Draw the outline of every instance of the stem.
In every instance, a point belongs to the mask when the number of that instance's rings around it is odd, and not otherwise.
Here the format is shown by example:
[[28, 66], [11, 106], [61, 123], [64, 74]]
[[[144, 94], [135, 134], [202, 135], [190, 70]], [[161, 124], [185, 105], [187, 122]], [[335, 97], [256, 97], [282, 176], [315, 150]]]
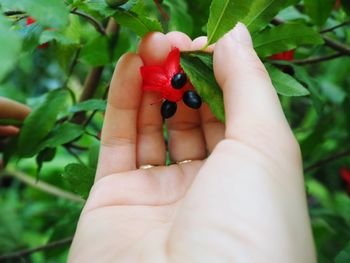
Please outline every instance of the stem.
[[63, 86], [67, 86], [69, 80], [78, 62], [79, 57], [81, 49], [82, 48], [78, 48], [75, 53], [71, 63], [68, 71], [66, 80]]
[[[101, 67], [96, 67], [91, 69], [86, 79], [84, 84], [83, 91], [80, 97], [79, 102], [81, 102], [89, 99], [92, 98], [96, 90], [101, 79], [104, 67], [100, 66]], [[107, 35], [116, 33], [120, 30], [118, 26], [115, 22], [113, 18], [110, 18], [106, 30]], [[74, 123], [80, 124], [84, 123], [85, 117], [85, 113], [83, 112], [79, 112], [74, 115], [73, 120]]]
[[84, 201], [81, 197], [70, 192], [66, 191], [54, 186], [42, 181], [38, 181], [34, 178], [24, 173], [19, 171], [6, 170], [1, 173], [3, 175], [9, 175], [14, 177], [20, 181], [24, 183], [37, 189], [52, 195], [66, 199], [76, 202], [83, 203]]
[[72, 242], [73, 238], [74, 237], [68, 237], [63, 239], [55, 241], [54, 241], [45, 245], [39, 246], [34, 248], [26, 249], [7, 254], [0, 256], [0, 262], [14, 258], [22, 258], [31, 254], [34, 253], [59, 247], [66, 245]]
[[71, 149], [71, 147], [65, 145], [65, 147], [64, 147], [67, 151], [67, 152], [77, 159], [78, 162], [82, 164], [84, 164], [84, 163], [80, 157], [79, 156], [79, 155], [74, 152], [75, 151]]
[[305, 174], [307, 172], [309, 172], [324, 165], [339, 159], [346, 157], [350, 155], [350, 149], [344, 151], [328, 157], [324, 159], [322, 159], [311, 165], [305, 168], [304, 170]]
[[[89, 23], [93, 25], [98, 32], [103, 35], [106, 35], [106, 32], [104, 28], [99, 22], [99, 21], [94, 18], [94, 17], [80, 11], [79, 12], [76, 8], [72, 10], [71, 9], [70, 13], [75, 14], [86, 19]], [[4, 12], [5, 16], [21, 15], [26, 13], [22, 11], [18, 11], [14, 10], [16, 11], [8, 11]]]
[[350, 25], [350, 20], [346, 21], [342, 23], [332, 27], [325, 29], [320, 31], [321, 34], [327, 33], [333, 31], [334, 31], [334, 30], [347, 25]]
[[310, 58], [306, 59], [298, 60], [290, 61], [295, 64], [302, 65], [313, 64], [327, 61], [338, 58], [343, 56], [345, 55], [339, 52], [340, 53], [337, 53], [325, 56], [319, 57]]
[[168, 21], [169, 20], [169, 16], [164, 10], [159, 2], [159, 0], [153, 0], [159, 12], [162, 16], [165, 21]]
[[106, 32], [102, 25], [93, 17], [89, 15], [75, 9], [74, 9], [70, 11], [72, 12], [70, 13], [75, 14], [84, 18], [94, 26], [97, 31], [103, 35], [106, 35]]
[[326, 45], [331, 48], [345, 55], [350, 56], [350, 47], [339, 42], [334, 40], [327, 36], [323, 36], [323, 38], [325, 42]]
[[[323, 35], [322, 36], [323, 40], [325, 41], [325, 45], [333, 49], [334, 50], [346, 55], [350, 56], [350, 47], [332, 39], [330, 37]], [[283, 24], [286, 22], [281, 19], [275, 18], [272, 20], [272, 24], [277, 25]], [[350, 23], [350, 21], [344, 22], [348, 24]], [[325, 31], [328, 32], [329, 30], [329, 29]], [[340, 26], [338, 24], [338, 26], [336, 28]], [[322, 31], [321, 32], [322, 34]]]

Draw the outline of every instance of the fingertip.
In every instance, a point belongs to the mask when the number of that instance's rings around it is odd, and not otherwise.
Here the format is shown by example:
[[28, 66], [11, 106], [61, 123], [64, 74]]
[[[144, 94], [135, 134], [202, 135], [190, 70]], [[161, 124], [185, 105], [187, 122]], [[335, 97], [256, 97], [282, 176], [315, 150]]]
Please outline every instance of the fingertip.
[[[123, 55], [119, 60], [116, 66], [111, 82], [111, 87], [109, 90], [109, 101], [113, 104], [119, 104], [125, 107], [134, 107], [134, 104], [138, 103], [138, 99], [141, 93], [141, 85], [142, 81], [140, 72], [140, 68], [143, 64], [142, 60], [138, 54], [129, 52]], [[125, 93], [121, 93], [121, 90], [125, 90], [127, 89], [128, 96], [122, 95]], [[131, 97], [133, 99], [127, 99]]]
[[[199, 50], [206, 46], [207, 42], [207, 37], [205, 36], [200, 36], [193, 40], [191, 49], [194, 50]], [[215, 45], [216, 44], [213, 44], [206, 47], [205, 51], [209, 52], [213, 52]]]
[[138, 53], [142, 59], [145, 65], [162, 65], [167, 56], [171, 49], [171, 46], [169, 42], [167, 37], [162, 33], [158, 32], [150, 32], [144, 37], [142, 39], [139, 45], [138, 52]]
[[191, 50], [192, 42], [192, 40], [185, 34], [181, 32], [177, 31], [174, 31], [167, 33], [166, 36], [171, 45], [171, 47], [176, 47], [183, 51], [186, 51]]

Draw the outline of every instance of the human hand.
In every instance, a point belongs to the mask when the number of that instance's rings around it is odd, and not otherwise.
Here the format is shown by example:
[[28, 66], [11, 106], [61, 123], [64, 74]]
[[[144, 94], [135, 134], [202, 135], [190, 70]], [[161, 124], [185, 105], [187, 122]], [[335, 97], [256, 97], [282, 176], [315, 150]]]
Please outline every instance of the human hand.
[[[214, 74], [223, 91], [226, 116], [226, 126], [218, 122], [205, 104], [198, 112], [179, 103], [178, 110], [174, 117], [166, 121], [169, 137], [169, 150], [172, 161], [195, 160], [165, 167], [166, 151], [163, 135], [163, 124], [159, 111], [160, 105], [151, 103], [157, 101], [158, 95], [150, 92], [141, 92], [142, 81], [138, 69], [143, 65], [153, 65], [162, 63], [173, 46], [186, 50], [199, 49], [207, 41], [203, 36], [192, 42], [186, 35], [178, 32], [149, 34], [141, 42], [138, 54], [126, 54], [119, 61], [111, 83], [105, 120], [102, 132], [101, 147], [96, 179], [80, 218], [69, 256], [69, 262], [306, 262], [316, 262], [304, 191], [302, 167], [299, 147], [287, 123], [274, 88], [264, 67], [254, 51], [249, 34], [243, 24], [239, 24], [214, 46]], [[136, 169], [143, 164], [160, 165], [149, 169]]]
[[[24, 120], [26, 116], [31, 112], [30, 108], [25, 105], [22, 104], [12, 100], [6, 98], [0, 97], [0, 120], [3, 119], [7, 119]], [[12, 136], [16, 135], [19, 131], [19, 128], [9, 125], [0, 125], [0, 136]]]

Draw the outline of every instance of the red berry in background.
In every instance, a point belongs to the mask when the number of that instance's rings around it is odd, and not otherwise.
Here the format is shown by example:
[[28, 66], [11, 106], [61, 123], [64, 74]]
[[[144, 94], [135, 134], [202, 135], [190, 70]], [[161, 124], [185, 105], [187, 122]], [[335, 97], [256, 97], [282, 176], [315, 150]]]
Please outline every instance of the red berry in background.
[[341, 167], [339, 173], [340, 171], [340, 174], [343, 180], [346, 184], [347, 191], [350, 196], [350, 171], [345, 167]]
[[275, 54], [271, 56], [270, 55], [270, 59], [277, 60], [281, 60], [290, 61], [294, 60], [294, 58], [295, 50], [289, 50], [291, 51], [287, 51]]
[[[36, 23], [36, 20], [31, 17], [28, 17], [26, 21], [26, 25], [28, 26], [32, 24]], [[50, 45], [49, 44], [47, 41], [46, 43], [44, 43], [40, 45], [39, 44], [37, 48], [42, 49], [46, 48]]]
[[26, 21], [26, 24], [27, 26], [32, 24], [36, 22], [36, 20], [31, 17], [28, 17]]

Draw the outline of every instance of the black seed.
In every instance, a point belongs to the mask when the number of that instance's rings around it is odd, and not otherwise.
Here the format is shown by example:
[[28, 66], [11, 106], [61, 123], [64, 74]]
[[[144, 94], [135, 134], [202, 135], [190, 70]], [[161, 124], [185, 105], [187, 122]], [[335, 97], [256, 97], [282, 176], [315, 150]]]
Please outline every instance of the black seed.
[[165, 100], [162, 105], [161, 108], [161, 114], [163, 118], [168, 118], [172, 117], [175, 113], [177, 109], [177, 104], [174, 102], [170, 102], [172, 101]]
[[174, 75], [171, 80], [171, 84], [174, 89], [180, 89], [186, 84], [187, 80], [186, 74], [182, 73], [178, 73]]
[[201, 97], [194, 91], [192, 90], [188, 90], [184, 93], [183, 98], [183, 100], [186, 105], [191, 108], [196, 109], [200, 108], [202, 103]]

